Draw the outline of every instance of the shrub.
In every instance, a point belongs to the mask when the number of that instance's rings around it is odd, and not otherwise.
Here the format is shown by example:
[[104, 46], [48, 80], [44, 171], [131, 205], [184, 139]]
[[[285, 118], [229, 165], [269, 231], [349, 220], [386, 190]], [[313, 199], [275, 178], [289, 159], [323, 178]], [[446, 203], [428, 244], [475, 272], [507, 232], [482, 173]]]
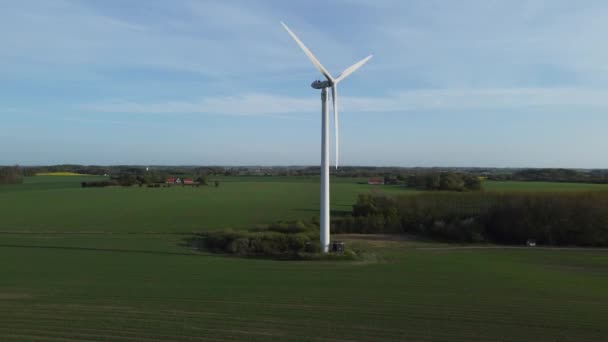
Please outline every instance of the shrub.
[[196, 239], [190, 243], [197, 247], [205, 249], [214, 252], [219, 252], [233, 254], [241, 256], [263, 256], [289, 258], [297, 257], [299, 254], [310, 252], [311, 248], [319, 238], [318, 227], [313, 224], [309, 224], [300, 221], [288, 223], [283, 222], [264, 227], [256, 227], [246, 231], [236, 231], [229, 229], [224, 231], [210, 232], [202, 234]]
[[249, 250], [249, 239], [245, 237], [240, 237], [230, 242], [229, 246], [228, 247], [230, 251], [232, 254], [236, 254], [241, 256], [245, 256], [248, 254]]

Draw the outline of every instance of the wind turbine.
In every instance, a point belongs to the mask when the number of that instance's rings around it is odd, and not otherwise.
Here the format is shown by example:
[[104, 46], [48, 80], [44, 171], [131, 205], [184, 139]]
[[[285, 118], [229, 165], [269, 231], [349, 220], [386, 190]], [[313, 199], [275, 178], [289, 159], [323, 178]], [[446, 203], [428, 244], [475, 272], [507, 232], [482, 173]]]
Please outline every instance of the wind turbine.
[[337, 170], [339, 157], [338, 101], [337, 84], [358, 69], [370, 59], [374, 56], [372, 55], [367, 57], [347, 68], [335, 79], [323, 66], [312, 53], [288, 27], [281, 21], [282, 25], [307, 56], [315, 67], [325, 76], [326, 81], [315, 80], [311, 85], [313, 89], [321, 89], [322, 113], [322, 137], [321, 160], [320, 219], [320, 242], [322, 252], [327, 253], [329, 249], [330, 239], [330, 199], [329, 184], [330, 180], [329, 175], [329, 146], [328, 142], [329, 138], [328, 115], [327, 88], [331, 88], [333, 107], [335, 135], [335, 165]]

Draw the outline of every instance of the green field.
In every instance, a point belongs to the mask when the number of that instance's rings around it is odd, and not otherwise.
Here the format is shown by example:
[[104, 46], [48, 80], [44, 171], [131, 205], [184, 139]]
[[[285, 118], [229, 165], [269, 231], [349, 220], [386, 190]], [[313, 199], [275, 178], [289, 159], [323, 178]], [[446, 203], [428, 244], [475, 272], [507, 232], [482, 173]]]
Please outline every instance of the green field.
[[[297, 178], [243, 177], [220, 178], [220, 187], [201, 187], [141, 188], [137, 187], [81, 188], [80, 183], [84, 179], [76, 177], [65, 177], [46, 176], [27, 178], [25, 184], [0, 187], [0, 232], [100, 232], [133, 233], [137, 232], [174, 233], [195, 232], [229, 227], [244, 228], [256, 224], [268, 223], [279, 220], [308, 219], [318, 214], [319, 202], [319, 186], [316, 178], [306, 177]], [[338, 179], [332, 185], [332, 210], [350, 210], [359, 193], [382, 188], [357, 183], [357, 179]], [[387, 192], [408, 192], [409, 190], [397, 187], [384, 187]]]
[[[190, 232], [229, 227], [241, 228], [282, 219], [306, 219], [318, 214], [318, 178], [222, 177], [220, 187], [152, 189], [146, 188], [79, 188], [80, 177], [39, 176], [26, 179], [26, 184], [0, 187], [0, 341], [81, 341], [258, 340], [351, 341], [355, 340], [434, 341], [608, 341], [608, 251], [573, 249], [460, 248], [455, 245], [403, 240], [352, 240], [351, 245], [364, 245], [371, 251], [362, 262], [306, 262], [247, 259], [195, 253], [181, 243]], [[332, 210], [349, 210], [359, 192], [416, 193], [399, 187], [373, 187], [340, 177], [332, 183]], [[559, 183], [486, 182], [487, 191], [605, 190], [606, 186]]]

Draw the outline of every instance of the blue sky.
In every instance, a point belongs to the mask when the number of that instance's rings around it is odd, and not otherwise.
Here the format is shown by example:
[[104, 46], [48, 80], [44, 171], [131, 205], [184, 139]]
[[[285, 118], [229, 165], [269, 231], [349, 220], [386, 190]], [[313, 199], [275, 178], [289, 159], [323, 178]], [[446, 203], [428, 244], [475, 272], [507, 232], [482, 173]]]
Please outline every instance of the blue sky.
[[54, 164], [61, 163], [110, 164], [275, 165], [318, 165], [320, 157], [320, 94], [308, 85], [320, 76], [278, 22], [285, 21], [334, 75], [372, 52], [376, 57], [341, 84], [341, 163], [348, 165], [557, 167], [607, 168], [608, 86], [608, 4], [604, 1], [429, 1], [336, 0], [332, 1], [3, 1], [0, 8], [0, 164]]

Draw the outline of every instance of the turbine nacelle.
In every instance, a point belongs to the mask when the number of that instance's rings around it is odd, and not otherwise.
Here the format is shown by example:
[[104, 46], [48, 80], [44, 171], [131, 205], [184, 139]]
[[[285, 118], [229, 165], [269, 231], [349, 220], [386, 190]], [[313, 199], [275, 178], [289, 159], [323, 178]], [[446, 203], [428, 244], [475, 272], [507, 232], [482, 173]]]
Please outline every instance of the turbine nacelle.
[[325, 81], [315, 80], [311, 85], [312, 88], [317, 89], [321, 89], [331, 87], [332, 85], [329, 81]]

